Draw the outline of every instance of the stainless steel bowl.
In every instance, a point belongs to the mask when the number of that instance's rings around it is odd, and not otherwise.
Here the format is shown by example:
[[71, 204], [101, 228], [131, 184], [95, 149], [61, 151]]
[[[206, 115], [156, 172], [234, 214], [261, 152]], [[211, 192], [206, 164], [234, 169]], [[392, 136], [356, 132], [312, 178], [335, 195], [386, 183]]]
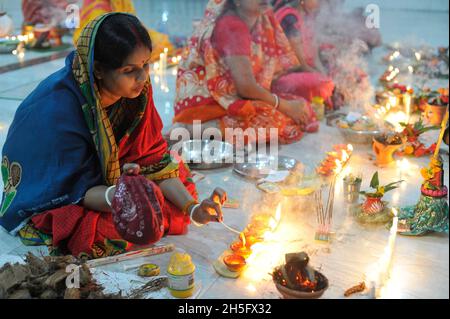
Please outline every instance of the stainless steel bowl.
[[347, 142], [354, 144], [372, 144], [374, 138], [380, 135], [384, 132], [393, 130], [393, 126], [389, 122], [385, 122], [383, 127], [381, 127], [376, 130], [364, 131], [360, 131], [354, 130], [350, 128], [343, 128], [339, 127], [338, 122], [345, 119], [345, 115], [343, 114], [331, 120], [331, 126], [336, 127]]
[[[296, 159], [284, 156], [280, 156], [276, 157], [262, 154], [258, 154], [253, 157], [245, 158], [245, 161], [242, 163], [236, 163], [234, 166], [234, 171], [244, 177], [251, 179], [260, 179], [268, 176], [271, 170], [292, 170], [298, 162]], [[278, 160], [278, 163], [275, 162]]]
[[234, 160], [233, 145], [222, 141], [202, 140], [190, 140], [188, 141], [180, 142], [172, 146], [172, 150], [177, 152], [183, 159], [185, 163], [189, 165], [190, 168], [200, 170], [204, 170], [221, 168], [233, 164]]

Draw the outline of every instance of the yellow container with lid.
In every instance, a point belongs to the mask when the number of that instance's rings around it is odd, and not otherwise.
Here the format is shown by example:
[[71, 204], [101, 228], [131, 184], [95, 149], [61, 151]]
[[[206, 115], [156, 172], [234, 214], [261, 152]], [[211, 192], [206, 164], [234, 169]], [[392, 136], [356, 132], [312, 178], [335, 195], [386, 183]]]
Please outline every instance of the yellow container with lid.
[[180, 298], [187, 298], [193, 295], [194, 290], [195, 286], [195, 266], [190, 255], [186, 253], [175, 252], [171, 257], [167, 270], [168, 276], [168, 288], [173, 297]]

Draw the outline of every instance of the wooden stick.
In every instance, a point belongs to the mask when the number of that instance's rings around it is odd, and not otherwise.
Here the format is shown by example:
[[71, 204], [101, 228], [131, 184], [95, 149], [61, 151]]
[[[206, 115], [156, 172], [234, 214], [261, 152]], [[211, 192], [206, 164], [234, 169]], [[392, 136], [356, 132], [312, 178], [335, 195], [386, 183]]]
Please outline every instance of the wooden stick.
[[115, 256], [108, 257], [97, 259], [91, 260], [86, 263], [88, 266], [92, 268], [108, 264], [116, 263], [137, 258], [162, 254], [173, 251], [175, 247], [174, 244], [169, 244], [165, 245], [155, 246], [139, 250], [129, 252]]
[[444, 119], [441, 124], [441, 130], [436, 147], [434, 155], [434, 157], [437, 161], [439, 158], [439, 152], [440, 148], [445, 132], [449, 117], [449, 112], [448, 107], [444, 118]]

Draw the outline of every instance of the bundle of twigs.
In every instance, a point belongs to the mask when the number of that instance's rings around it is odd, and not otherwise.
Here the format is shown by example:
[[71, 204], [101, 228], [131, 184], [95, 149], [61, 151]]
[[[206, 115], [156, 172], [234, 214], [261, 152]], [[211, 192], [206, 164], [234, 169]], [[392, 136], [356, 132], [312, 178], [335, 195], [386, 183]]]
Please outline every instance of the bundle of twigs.
[[127, 297], [127, 298], [134, 299], [143, 299], [146, 294], [152, 292], [157, 291], [168, 286], [168, 277], [166, 276], [159, 276], [161, 277], [154, 278], [148, 282], [143, 286], [132, 291]]

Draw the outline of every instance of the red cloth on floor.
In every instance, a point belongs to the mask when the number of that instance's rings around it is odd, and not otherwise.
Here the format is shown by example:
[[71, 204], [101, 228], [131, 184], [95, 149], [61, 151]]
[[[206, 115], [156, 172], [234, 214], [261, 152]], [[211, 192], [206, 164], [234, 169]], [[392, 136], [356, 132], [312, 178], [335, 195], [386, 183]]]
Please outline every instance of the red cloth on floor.
[[[78, 256], [82, 253], [92, 254], [94, 244], [97, 243], [103, 244], [106, 239], [115, 240], [121, 240], [121, 237], [115, 228], [111, 213], [103, 213], [89, 210], [81, 206], [75, 205], [69, 205], [37, 215], [32, 218], [32, 222], [37, 229], [45, 233], [53, 235], [53, 247], [65, 247], [72, 255]], [[187, 233], [190, 222], [190, 218], [169, 201], [165, 199], [162, 209], [165, 235], [182, 235]], [[196, 198], [195, 184], [187, 180], [190, 174], [183, 164], [180, 164], [180, 178], [190, 193]], [[134, 246], [130, 243], [127, 248], [127, 251]], [[152, 244], [151, 241], [146, 244]]]

